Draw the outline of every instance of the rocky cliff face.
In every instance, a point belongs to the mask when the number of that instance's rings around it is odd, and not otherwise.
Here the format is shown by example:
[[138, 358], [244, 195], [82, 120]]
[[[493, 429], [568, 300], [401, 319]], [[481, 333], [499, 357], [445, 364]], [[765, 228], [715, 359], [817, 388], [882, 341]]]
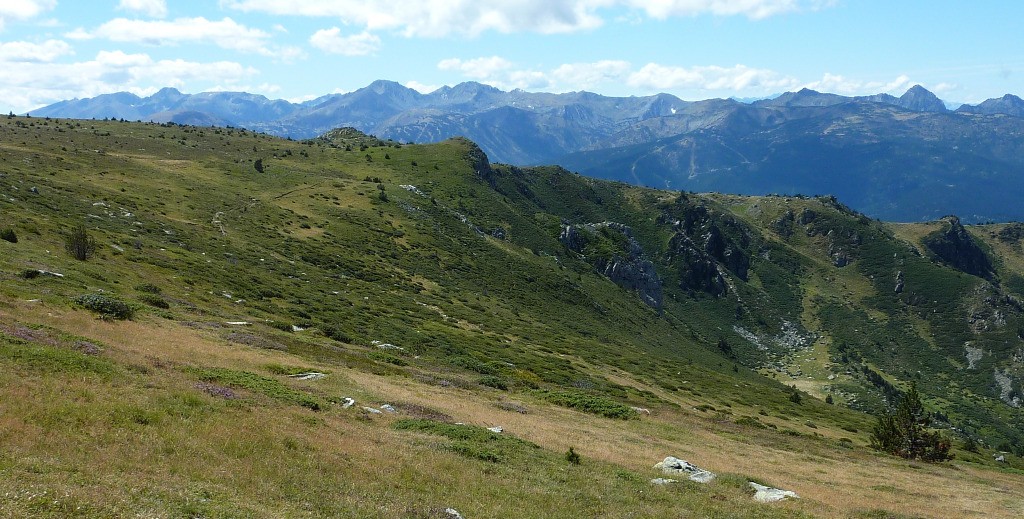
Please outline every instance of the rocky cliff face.
[[628, 226], [613, 222], [604, 222], [596, 224], [564, 225], [559, 239], [568, 249], [581, 254], [603, 275], [622, 288], [636, 292], [644, 303], [653, 308], [660, 310], [663, 304], [662, 283], [652, 262], [647, 259], [641, 246]]
[[927, 248], [941, 260], [950, 266], [968, 274], [988, 279], [993, 276], [993, 266], [987, 255], [969, 234], [956, 216], [949, 216], [944, 219], [943, 229], [934, 232], [925, 237], [923, 241]]

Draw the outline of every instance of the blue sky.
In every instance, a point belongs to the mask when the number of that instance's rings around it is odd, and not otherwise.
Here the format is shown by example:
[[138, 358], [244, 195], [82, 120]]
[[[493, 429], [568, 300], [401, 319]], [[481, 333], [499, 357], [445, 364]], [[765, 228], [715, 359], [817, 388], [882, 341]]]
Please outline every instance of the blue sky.
[[1007, 93], [1024, 94], [1024, 38], [1020, 37], [1024, 2], [1010, 1], [896, 0], [226, 0], [212, 1], [134, 0], [1, 0], [0, 5], [0, 110], [20, 113], [64, 99], [124, 91], [146, 96], [167, 85], [191, 93], [213, 90], [239, 90], [296, 101], [358, 89], [377, 79], [393, 80], [425, 92], [441, 86], [474, 80], [501, 88], [559, 92], [586, 90], [616, 97], [667, 92], [690, 101], [715, 97], [761, 97], [806, 87], [850, 96], [886, 92], [897, 95], [919, 83], [948, 101], [975, 103]]

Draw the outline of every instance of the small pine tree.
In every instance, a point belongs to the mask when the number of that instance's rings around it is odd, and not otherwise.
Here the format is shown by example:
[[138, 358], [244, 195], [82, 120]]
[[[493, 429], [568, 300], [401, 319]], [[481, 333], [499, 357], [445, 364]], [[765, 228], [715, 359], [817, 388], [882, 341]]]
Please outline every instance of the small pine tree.
[[802, 398], [798, 390], [794, 386], [790, 395], [789, 400], [795, 404], [801, 404]]
[[831, 393], [827, 395], [825, 399], [825, 403], [830, 405], [834, 404], [834, 400], [832, 395]]
[[71, 230], [65, 239], [65, 249], [76, 259], [80, 261], [84, 261], [94, 254], [96, 247], [96, 241], [89, 235], [85, 225], [79, 224]]
[[565, 457], [566, 461], [573, 465], [581, 465], [581, 458], [579, 454], [575, 452], [573, 447], [570, 447], [568, 451], [566, 452]]
[[967, 436], [964, 441], [963, 449], [968, 452], [977, 453], [979, 449], [977, 442], [972, 436]]
[[264, 167], [263, 162], [261, 158], [259, 158], [255, 160], [254, 165], [255, 170], [259, 173], [264, 173]]
[[952, 443], [937, 432], [931, 432], [926, 429], [930, 424], [930, 418], [924, 408], [914, 382], [900, 401], [895, 412], [891, 414], [880, 416], [872, 432], [870, 443], [872, 447], [878, 450], [909, 459], [918, 459], [931, 462], [941, 461], [953, 458], [949, 453]]

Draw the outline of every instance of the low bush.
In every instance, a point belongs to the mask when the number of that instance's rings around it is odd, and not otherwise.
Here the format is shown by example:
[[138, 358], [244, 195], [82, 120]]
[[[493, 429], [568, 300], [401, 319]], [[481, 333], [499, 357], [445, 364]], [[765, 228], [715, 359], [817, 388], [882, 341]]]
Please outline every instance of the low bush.
[[631, 407], [607, 398], [580, 392], [567, 391], [539, 390], [535, 393], [545, 400], [554, 404], [605, 417], [625, 420], [637, 417], [637, 413]]
[[150, 306], [157, 308], [165, 309], [169, 309], [169, 303], [161, 297], [157, 295], [149, 293], [144, 293], [139, 295], [138, 299], [143, 303]]
[[0, 230], [0, 239], [7, 241], [11, 243], [17, 243], [18, 241], [16, 233], [13, 229], [8, 228], [6, 229]]
[[124, 320], [131, 319], [134, 314], [134, 310], [128, 303], [116, 298], [100, 294], [85, 294], [74, 299], [75, 303], [87, 309], [100, 314], [103, 318], [108, 318]]

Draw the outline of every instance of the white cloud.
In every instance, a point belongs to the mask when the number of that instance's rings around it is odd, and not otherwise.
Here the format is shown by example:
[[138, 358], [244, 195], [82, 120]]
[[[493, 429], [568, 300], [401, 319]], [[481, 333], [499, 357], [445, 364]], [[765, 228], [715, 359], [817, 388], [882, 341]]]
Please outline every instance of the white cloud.
[[711, 14], [719, 16], [735, 16], [740, 15], [755, 19], [760, 19], [783, 13], [797, 11], [802, 8], [801, 2], [794, 0], [629, 0], [625, 2], [631, 7], [641, 10], [651, 17], [658, 19], [664, 19], [675, 16], [694, 16], [704, 14]]
[[573, 32], [596, 28], [604, 24], [606, 16], [618, 19], [624, 9], [630, 11], [629, 17], [639, 15], [657, 19], [708, 14], [719, 16], [742, 16], [758, 19], [789, 12], [817, 9], [831, 4], [833, 0], [519, 0], [515, 2], [504, 0], [222, 0], [222, 5], [245, 12], [261, 12], [275, 15], [321, 17], [339, 19], [345, 24], [358, 26], [370, 31], [396, 31], [406, 36], [433, 37], [461, 34], [473, 36], [492, 31], [503, 33], [534, 32], [545, 34]]
[[182, 60], [154, 60], [148, 54], [117, 51], [100, 51], [93, 60], [71, 63], [16, 61], [4, 63], [5, 74], [0, 75], [0, 108], [4, 112], [11, 110], [21, 113], [40, 106], [66, 99], [88, 97], [118, 91], [127, 91], [142, 95], [150, 94], [160, 87], [170, 86], [179, 88], [204, 86], [208, 88], [219, 86], [241, 90], [244, 81], [259, 74], [256, 69], [235, 62], [221, 61], [204, 63]]
[[181, 18], [170, 21], [131, 20], [123, 18], [117, 18], [107, 22], [92, 31], [77, 29], [64, 36], [75, 39], [101, 38], [116, 42], [168, 45], [187, 43], [205, 44], [211, 43], [225, 49], [253, 53], [288, 60], [302, 57], [302, 50], [295, 47], [273, 47], [268, 44], [271, 35], [267, 32], [240, 24], [228, 17], [218, 21], [196, 16], [196, 18]]
[[429, 85], [421, 83], [417, 81], [412, 80], [407, 82], [403, 85], [414, 90], [415, 90], [423, 94], [428, 94], [435, 91], [441, 87], [438, 85]]
[[43, 12], [53, 9], [56, 5], [56, 0], [3, 0], [0, 4], [0, 30], [2, 30], [8, 20], [27, 20], [39, 15]]
[[601, 90], [601, 86], [615, 88], [624, 84], [644, 93], [667, 92], [703, 98], [712, 95], [765, 95], [795, 88], [800, 84], [797, 79], [771, 70], [754, 68], [743, 65], [735, 65], [730, 67], [712, 66], [683, 67], [651, 63], [637, 69], [627, 61], [605, 60], [588, 63], [575, 63], [563, 64], [549, 71], [543, 71], [520, 67], [499, 55], [472, 59], [449, 58], [438, 63], [438, 69], [457, 73], [466, 78], [507, 90], [516, 88], [529, 89], [541, 89], [554, 92], [561, 92], [596, 89]]
[[602, 60], [594, 63], [583, 63], [563, 64], [552, 71], [551, 76], [554, 81], [560, 84], [574, 85], [580, 89], [588, 89], [603, 83], [620, 81], [628, 74], [632, 67], [630, 63], [625, 61]]
[[848, 78], [838, 74], [824, 73], [822, 79], [808, 83], [802, 86], [809, 89], [845, 95], [870, 95], [880, 93], [888, 93], [894, 95], [901, 95], [910, 87], [917, 83], [912, 81], [907, 75], [901, 75], [890, 81], [868, 81]]
[[361, 33], [345, 36], [341, 35], [341, 31], [337, 26], [329, 29], [319, 30], [308, 39], [311, 45], [325, 52], [349, 56], [361, 56], [374, 53], [380, 47], [380, 37], [365, 31]]
[[120, 0], [118, 9], [142, 14], [156, 18], [162, 18], [166, 16], [168, 12], [167, 6], [165, 0]]
[[468, 77], [476, 79], [487, 79], [512, 68], [514, 64], [506, 59], [496, 56], [464, 60], [456, 58], [445, 59], [438, 63], [437, 68], [445, 71], [457, 71]]
[[731, 67], [711, 66], [680, 67], [649, 63], [629, 76], [627, 82], [630, 86], [646, 90], [666, 91], [675, 90], [693, 90], [735, 92], [775, 92], [791, 88], [798, 84], [797, 80], [770, 70], [753, 68], [738, 64]]
[[48, 40], [42, 43], [36, 43], [21, 41], [16, 41], [0, 43], [0, 62], [50, 62], [62, 56], [75, 53], [72, 48], [67, 42], [59, 40]]

